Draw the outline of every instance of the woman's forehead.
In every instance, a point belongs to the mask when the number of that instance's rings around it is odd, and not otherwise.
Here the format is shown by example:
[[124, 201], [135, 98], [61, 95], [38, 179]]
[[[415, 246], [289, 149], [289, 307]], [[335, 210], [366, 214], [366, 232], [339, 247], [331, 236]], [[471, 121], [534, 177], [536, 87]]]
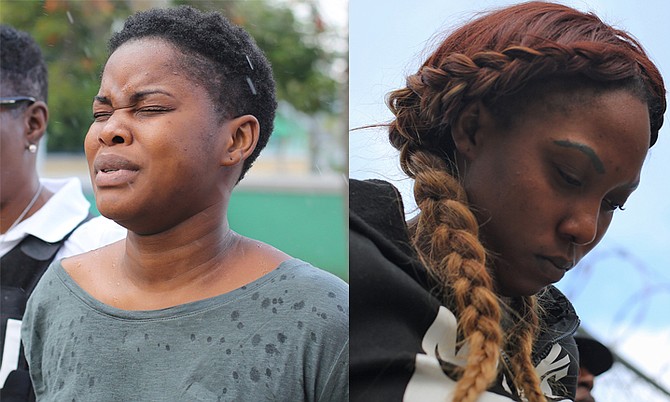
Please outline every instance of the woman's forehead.
[[187, 95], [202, 90], [201, 86], [192, 79], [180, 60], [184, 55], [173, 46], [159, 39], [148, 38], [131, 41], [126, 43], [113, 52], [108, 61], [103, 72], [100, 91], [100, 95], [106, 96], [105, 91], [127, 93], [144, 90], [148, 87], [157, 88], [169, 88], [170, 93]]

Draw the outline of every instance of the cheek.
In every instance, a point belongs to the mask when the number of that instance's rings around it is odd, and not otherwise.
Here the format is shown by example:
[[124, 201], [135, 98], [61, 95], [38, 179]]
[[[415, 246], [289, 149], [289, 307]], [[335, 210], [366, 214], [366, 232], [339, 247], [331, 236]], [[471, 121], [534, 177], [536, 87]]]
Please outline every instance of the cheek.
[[84, 149], [87, 160], [90, 165], [93, 161], [91, 160], [95, 157], [95, 153], [99, 147], [99, 143], [97, 134], [97, 130], [92, 125], [88, 131], [85, 137], [84, 142]]

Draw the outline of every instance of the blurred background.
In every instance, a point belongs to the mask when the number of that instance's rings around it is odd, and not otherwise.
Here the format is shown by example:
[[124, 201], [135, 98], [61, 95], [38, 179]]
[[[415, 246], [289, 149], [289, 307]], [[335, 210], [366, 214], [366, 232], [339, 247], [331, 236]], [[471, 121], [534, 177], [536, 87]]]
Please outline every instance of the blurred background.
[[[597, 248], [590, 254], [557, 285], [574, 304], [585, 330], [615, 352], [617, 360], [613, 368], [597, 378], [594, 393], [596, 400], [603, 402], [651, 402], [670, 401], [670, 253], [670, 182], [667, 177], [670, 170], [670, 120], [666, 113], [666, 123], [655, 146], [651, 149], [642, 172], [641, 184], [626, 204], [626, 211], [617, 211], [609, 230]], [[349, 12], [350, 57], [350, 129], [388, 123], [392, 116], [383, 102], [387, 93], [404, 85], [406, 75], [415, 73], [422, 62], [449, 31], [488, 10], [521, 2], [512, 0], [419, 0], [411, 2], [369, 0], [351, 2]], [[667, 88], [670, 83], [670, 28], [668, 21], [670, 2], [659, 0], [636, 2], [625, 0], [558, 0], [563, 4], [595, 13], [606, 22], [630, 32], [640, 41], [665, 78]], [[412, 196], [412, 183], [399, 169], [397, 152], [389, 145], [384, 127], [350, 131], [349, 148], [350, 178], [380, 178], [394, 183], [402, 192], [407, 215], [417, 213]]]
[[0, 0], [0, 22], [30, 33], [41, 46], [49, 69], [49, 101], [50, 117], [45, 146], [41, 145], [38, 165], [41, 177], [79, 176], [96, 214], [83, 148], [83, 140], [92, 120], [91, 107], [93, 97], [97, 94], [102, 66], [107, 57], [107, 41], [113, 32], [120, 30], [126, 17], [139, 10], [185, 4], [204, 10], [219, 10], [233, 22], [244, 27], [256, 40], [272, 63], [277, 86], [279, 105], [274, 131], [268, 144], [253, 167], [233, 193], [228, 214], [231, 227], [239, 233], [268, 243], [290, 254], [331, 272], [346, 280], [348, 276], [348, 244], [345, 230], [347, 199], [346, 177], [347, 161], [347, 67], [348, 63], [347, 0], [256, 0], [252, 1], [160, 0]]

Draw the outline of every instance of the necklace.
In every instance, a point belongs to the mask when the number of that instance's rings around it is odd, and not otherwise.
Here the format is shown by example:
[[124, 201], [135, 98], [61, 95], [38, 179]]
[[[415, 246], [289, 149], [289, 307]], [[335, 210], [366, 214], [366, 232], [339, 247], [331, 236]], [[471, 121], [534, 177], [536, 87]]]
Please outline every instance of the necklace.
[[42, 191], [43, 187], [43, 185], [41, 182], [38, 188], [38, 189], [32, 199], [25, 208], [19, 216], [12, 224], [9, 228], [5, 233], [6, 234], [10, 232], [13, 229], [22, 221], [25, 216], [34, 205]]

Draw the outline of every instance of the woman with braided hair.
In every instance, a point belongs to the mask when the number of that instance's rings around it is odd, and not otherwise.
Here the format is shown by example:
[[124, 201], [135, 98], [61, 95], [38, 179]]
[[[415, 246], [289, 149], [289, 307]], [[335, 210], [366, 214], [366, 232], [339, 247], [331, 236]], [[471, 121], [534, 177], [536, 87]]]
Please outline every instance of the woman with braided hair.
[[481, 16], [449, 34], [403, 87], [389, 94], [388, 104], [395, 118], [389, 125], [389, 141], [399, 151], [401, 168], [414, 182], [414, 196], [420, 214], [405, 223], [400, 195], [392, 185], [381, 180], [351, 181], [350, 202], [351, 367], [350, 372], [352, 401], [566, 401], [574, 399], [579, 360], [572, 336], [579, 321], [570, 303], [553, 285], [601, 240], [614, 214], [639, 184], [641, 168], [648, 150], [656, 141], [666, 107], [664, 83], [658, 70], [632, 35], [603, 23], [597, 16], [552, 3], [532, 2], [508, 7]]

